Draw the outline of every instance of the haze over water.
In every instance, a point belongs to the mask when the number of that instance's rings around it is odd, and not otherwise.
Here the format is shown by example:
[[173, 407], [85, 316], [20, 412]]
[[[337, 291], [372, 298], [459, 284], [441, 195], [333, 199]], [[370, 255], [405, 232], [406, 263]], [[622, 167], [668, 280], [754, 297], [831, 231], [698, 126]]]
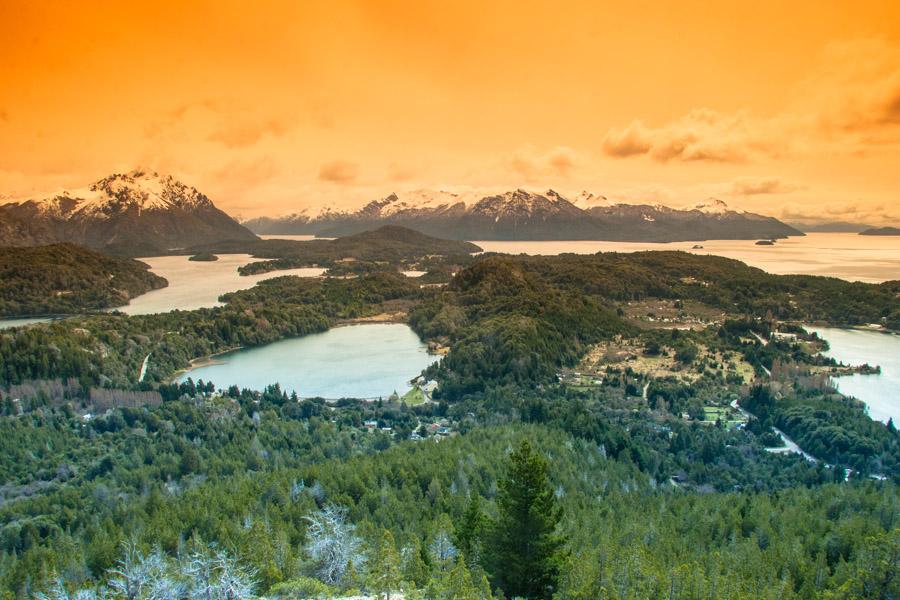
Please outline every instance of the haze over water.
[[[472, 241], [488, 252], [498, 252], [514, 254], [555, 255], [566, 253], [591, 254], [598, 252], [628, 252], [670, 250], [679, 250], [699, 254], [717, 255], [735, 259], [774, 274], [805, 274], [837, 277], [845, 280], [877, 283], [900, 278], [900, 236], [862, 236], [851, 233], [811, 233], [803, 237], [793, 237], [776, 241], [775, 246], [757, 246], [754, 240], [719, 240], [661, 243], [592, 241]], [[695, 245], [704, 248], [693, 249]]]

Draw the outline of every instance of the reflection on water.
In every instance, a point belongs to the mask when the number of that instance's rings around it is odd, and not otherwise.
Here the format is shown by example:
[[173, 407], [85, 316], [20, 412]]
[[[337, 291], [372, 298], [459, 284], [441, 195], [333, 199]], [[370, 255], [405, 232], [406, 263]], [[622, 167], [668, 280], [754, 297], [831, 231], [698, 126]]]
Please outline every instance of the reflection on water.
[[[543, 255], [555, 255], [563, 253], [591, 254], [598, 252], [631, 252], [651, 250], [680, 250], [698, 254], [711, 254], [735, 259], [774, 274], [802, 274], [831, 276], [850, 280], [876, 283], [898, 278], [900, 271], [900, 236], [861, 236], [850, 233], [811, 233], [804, 237], [793, 237], [778, 241], [772, 246], [757, 246], [754, 240], [714, 240], [699, 242], [649, 243], [586, 241], [473, 241], [487, 252], [520, 253]], [[699, 250], [693, 246], [703, 246]]]
[[854, 374], [833, 379], [839, 391], [843, 394], [857, 398], [867, 404], [870, 416], [874, 419], [885, 422], [890, 418], [894, 419], [895, 424], [900, 423], [900, 336], [872, 331], [832, 328], [806, 328], [811, 332], [815, 332], [829, 343], [831, 349], [825, 354], [847, 365], [867, 364], [881, 367], [881, 374]]
[[362, 398], [388, 397], [395, 391], [401, 395], [410, 389], [409, 381], [439, 358], [427, 353], [427, 347], [408, 326], [401, 324], [363, 324], [332, 329], [324, 333], [284, 340], [263, 346], [235, 351], [215, 357], [213, 364], [198, 367], [182, 375], [178, 381], [183, 381], [189, 377], [214, 382], [220, 389], [232, 385], [259, 390], [277, 382], [289, 393], [296, 391], [299, 396], [337, 399], [345, 397]]

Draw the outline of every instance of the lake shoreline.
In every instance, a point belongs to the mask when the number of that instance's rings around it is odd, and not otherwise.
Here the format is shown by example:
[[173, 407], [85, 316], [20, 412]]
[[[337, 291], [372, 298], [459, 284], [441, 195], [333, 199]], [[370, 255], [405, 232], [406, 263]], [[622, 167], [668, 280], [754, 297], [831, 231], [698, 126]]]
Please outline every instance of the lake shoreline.
[[218, 352], [191, 359], [187, 368], [176, 370], [166, 381], [167, 384], [171, 384], [178, 383], [177, 379], [195, 369], [209, 366], [226, 364], [226, 361], [215, 360], [216, 358], [225, 354], [247, 348], [244, 346], [236, 346]]
[[[861, 401], [866, 407], [866, 413], [872, 420], [887, 423], [889, 419], [900, 420], [900, 337], [895, 332], [863, 327], [825, 327], [806, 325], [805, 329], [828, 343], [828, 350], [818, 352], [822, 356], [832, 359], [840, 365], [856, 367], [851, 369], [839, 368], [834, 372], [823, 371], [829, 378], [834, 389], [843, 396]], [[858, 369], [868, 363], [869, 369]], [[887, 334], [878, 337], [872, 334]]]
[[[235, 384], [243, 389], [263, 390], [276, 382], [289, 394], [295, 392], [302, 398], [320, 398], [335, 401], [345, 398], [366, 399], [389, 398], [395, 391], [401, 396], [412, 387], [412, 383], [423, 370], [441, 358], [428, 352], [428, 347], [408, 325], [382, 321], [357, 323], [355, 328], [347, 322], [315, 334], [286, 338], [267, 344], [243, 348], [232, 348], [192, 360], [189, 367], [173, 374], [169, 382], [180, 383], [188, 379], [210, 381], [222, 390]], [[227, 353], [234, 353], [225, 361], [215, 359]]]

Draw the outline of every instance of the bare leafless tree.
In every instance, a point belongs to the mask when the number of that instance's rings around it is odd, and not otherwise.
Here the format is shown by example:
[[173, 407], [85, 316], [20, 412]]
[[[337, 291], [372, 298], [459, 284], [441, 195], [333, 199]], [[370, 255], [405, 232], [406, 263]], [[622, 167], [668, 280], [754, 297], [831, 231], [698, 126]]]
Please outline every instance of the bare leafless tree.
[[347, 521], [345, 508], [330, 504], [305, 519], [310, 523], [307, 532], [308, 540], [306, 550], [312, 561], [312, 566], [315, 576], [327, 584], [334, 585], [341, 582], [350, 563], [357, 567], [364, 563], [365, 558], [362, 549], [362, 541], [355, 533], [355, 526]]

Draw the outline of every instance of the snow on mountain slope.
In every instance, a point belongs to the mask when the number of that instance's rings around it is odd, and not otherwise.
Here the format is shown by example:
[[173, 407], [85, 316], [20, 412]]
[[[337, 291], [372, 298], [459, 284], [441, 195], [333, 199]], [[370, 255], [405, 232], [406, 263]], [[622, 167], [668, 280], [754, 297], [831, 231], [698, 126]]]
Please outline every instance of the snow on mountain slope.
[[131, 207], [139, 212], [146, 210], [169, 210], [175, 208], [186, 210], [212, 207], [210, 200], [194, 188], [186, 185], [170, 176], [161, 176], [154, 171], [143, 169], [136, 169], [128, 173], [111, 175], [96, 182], [87, 187], [61, 191], [44, 199], [31, 201], [39, 212], [58, 218], [108, 218]]
[[706, 214], [717, 215], [723, 215], [729, 213], [743, 214], [744, 211], [734, 210], [729, 207], [726, 202], [716, 198], [711, 197], [693, 206], [686, 207], [682, 210], [692, 210], [702, 212]]
[[256, 236], [213, 205], [207, 196], [171, 176], [162, 176], [148, 169], [136, 169], [128, 173], [111, 175], [83, 188], [60, 191], [42, 199], [0, 204], [0, 230], [3, 234], [3, 244], [22, 246], [62, 242], [70, 242], [119, 254], [146, 256], [167, 253], [194, 245], [229, 240], [247, 241], [255, 240]]
[[500, 193], [458, 192], [420, 190], [396, 192], [369, 202], [357, 210], [308, 212], [276, 219], [261, 217], [245, 224], [259, 234], [313, 234], [328, 237], [341, 237], [390, 223], [412, 228], [434, 236], [455, 239], [504, 239], [508, 240], [599, 239], [630, 241], [669, 241], [725, 238], [730, 239], [746, 239], [800, 235], [797, 231], [772, 218], [733, 210], [720, 200], [713, 198], [685, 209], [677, 209], [657, 204], [628, 204], [612, 201], [604, 196], [585, 191], [568, 198], [552, 189], [542, 192], [520, 188]]

